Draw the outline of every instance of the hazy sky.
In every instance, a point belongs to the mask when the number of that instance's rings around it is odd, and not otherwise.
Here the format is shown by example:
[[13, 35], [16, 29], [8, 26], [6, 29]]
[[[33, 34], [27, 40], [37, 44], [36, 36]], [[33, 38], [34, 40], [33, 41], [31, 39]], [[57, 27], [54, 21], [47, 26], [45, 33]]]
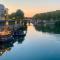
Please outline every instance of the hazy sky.
[[28, 17], [35, 15], [33, 14], [40, 13], [50, 11], [59, 10], [60, 8], [60, 0], [0, 0], [0, 4], [4, 4], [9, 10], [9, 14], [10, 13], [17, 10], [18, 9], [20, 9], [24, 11], [25, 15], [26, 16], [30, 16]]

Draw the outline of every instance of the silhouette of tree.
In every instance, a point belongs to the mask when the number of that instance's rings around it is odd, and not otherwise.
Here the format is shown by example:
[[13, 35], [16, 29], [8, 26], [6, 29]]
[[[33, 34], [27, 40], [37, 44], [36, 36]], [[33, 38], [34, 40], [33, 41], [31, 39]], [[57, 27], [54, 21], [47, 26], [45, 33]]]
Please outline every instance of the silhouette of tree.
[[22, 10], [18, 9], [17, 11], [9, 15], [9, 19], [18, 20], [25, 18], [24, 17], [24, 12]]
[[57, 11], [48, 12], [35, 14], [33, 17], [35, 19], [48, 20], [52, 20], [50, 19], [56, 20], [60, 20], [60, 10], [55, 10]]

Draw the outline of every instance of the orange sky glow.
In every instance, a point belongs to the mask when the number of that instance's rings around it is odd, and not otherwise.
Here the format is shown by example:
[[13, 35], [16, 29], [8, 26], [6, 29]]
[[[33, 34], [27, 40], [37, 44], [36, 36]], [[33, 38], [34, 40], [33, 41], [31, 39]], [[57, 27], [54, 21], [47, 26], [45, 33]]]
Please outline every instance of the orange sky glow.
[[37, 13], [42, 13], [51, 11], [60, 10], [60, 6], [59, 8], [60, 4], [60, 0], [0, 0], [0, 4], [2, 4], [6, 6], [7, 9], [8, 7], [9, 11], [8, 10], [9, 14], [16, 11], [17, 9], [21, 9], [24, 13], [26, 17], [31, 17]]
[[[17, 11], [15, 10], [20, 9], [24, 12], [25, 16], [31, 17], [37, 13], [41, 13], [46, 12], [53, 10], [54, 11], [53, 7], [49, 8], [51, 7], [47, 7], [37, 8], [30, 8], [28, 7], [20, 8], [20, 6], [15, 5], [17, 6], [13, 5], [12, 6], [10, 5], [8, 9], [9, 9], [9, 14], [12, 14], [10, 13]], [[56, 9], [56, 6], [55, 7]]]

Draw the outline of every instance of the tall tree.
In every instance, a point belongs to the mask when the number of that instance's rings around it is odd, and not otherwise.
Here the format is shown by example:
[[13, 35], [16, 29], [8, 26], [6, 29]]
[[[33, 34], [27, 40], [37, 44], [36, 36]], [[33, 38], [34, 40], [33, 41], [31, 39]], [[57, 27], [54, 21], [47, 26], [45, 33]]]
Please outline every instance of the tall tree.
[[16, 19], [23, 19], [24, 18], [24, 14], [22, 10], [18, 9], [15, 14]]
[[19, 20], [24, 18], [24, 12], [22, 10], [18, 9], [17, 11], [9, 15], [9, 17], [10, 19]]

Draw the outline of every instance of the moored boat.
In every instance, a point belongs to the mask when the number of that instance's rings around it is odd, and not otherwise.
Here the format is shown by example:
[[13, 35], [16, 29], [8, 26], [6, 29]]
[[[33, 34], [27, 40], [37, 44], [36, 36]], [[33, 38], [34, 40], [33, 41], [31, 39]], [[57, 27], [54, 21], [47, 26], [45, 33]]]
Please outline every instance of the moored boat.
[[3, 27], [2, 31], [0, 31], [0, 41], [4, 42], [9, 41], [13, 39], [12, 37], [12, 33], [9, 27], [8, 26], [4, 26], [6, 27]]
[[26, 31], [18, 30], [20, 31], [15, 31], [13, 32], [13, 36], [25, 36], [26, 35]]

